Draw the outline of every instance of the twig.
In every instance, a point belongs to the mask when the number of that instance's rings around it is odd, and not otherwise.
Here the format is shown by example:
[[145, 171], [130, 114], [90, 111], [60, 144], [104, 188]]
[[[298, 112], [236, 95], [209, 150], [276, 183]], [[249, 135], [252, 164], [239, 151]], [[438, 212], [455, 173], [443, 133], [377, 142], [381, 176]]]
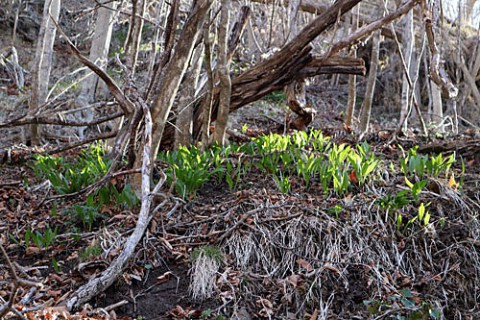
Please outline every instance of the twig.
[[11, 294], [8, 301], [6, 305], [0, 307], [0, 318], [4, 319], [3, 318], [9, 311], [13, 311], [16, 314], [23, 319], [25, 319], [13, 306], [16, 296], [18, 292], [18, 287], [23, 286], [35, 287], [39, 288], [43, 286], [39, 283], [19, 278], [11, 261], [3, 245], [3, 240], [0, 243], [0, 250], [5, 260], [9, 270], [10, 274], [13, 279], [13, 286]]

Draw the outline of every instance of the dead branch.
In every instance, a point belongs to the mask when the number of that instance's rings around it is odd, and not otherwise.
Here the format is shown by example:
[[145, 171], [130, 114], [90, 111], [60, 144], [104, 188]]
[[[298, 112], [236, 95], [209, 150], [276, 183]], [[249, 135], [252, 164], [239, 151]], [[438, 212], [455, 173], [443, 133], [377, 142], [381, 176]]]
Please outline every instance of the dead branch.
[[394, 12], [388, 15], [383, 18], [361, 27], [351, 34], [333, 45], [329, 52], [324, 56], [327, 58], [335, 55], [343, 49], [348, 47], [356, 43], [368, 35], [388, 24], [393, 21], [399, 18], [411, 10], [420, 0], [410, 0], [402, 5]]
[[125, 96], [123, 92], [114, 80], [105, 72], [94, 63], [84, 56], [81, 53], [78, 49], [70, 40], [59, 25], [57, 21], [51, 17], [57, 29], [67, 43], [72, 52], [79, 61], [89, 68], [103, 80], [109, 89], [111, 93], [118, 102], [125, 115], [129, 115], [134, 112], [135, 107], [133, 103], [129, 98]]
[[[150, 209], [152, 201], [152, 195], [150, 191], [150, 180], [152, 168], [151, 161], [152, 139], [152, 118], [148, 107], [144, 102], [142, 105], [144, 117], [144, 140], [141, 172], [142, 180], [142, 188], [141, 207], [137, 223], [133, 232], [127, 240], [123, 249], [117, 258], [111, 264], [100, 276], [92, 279], [87, 283], [76, 290], [68, 300], [66, 304], [68, 310], [76, 309], [83, 304], [112, 285], [117, 278], [121, 273], [134, 253], [136, 246], [142, 238], [150, 220]], [[155, 187], [152, 193], [156, 193], [167, 179], [164, 175]]]
[[76, 127], [91, 126], [100, 124], [109, 121], [113, 120], [120, 117], [125, 114], [122, 112], [117, 112], [111, 115], [99, 118], [93, 121], [79, 121], [65, 120], [58, 118], [52, 118], [40, 115], [27, 115], [20, 118], [17, 118], [5, 123], [0, 123], [0, 128], [8, 128], [26, 125], [33, 124], [37, 124], [58, 125]]
[[14, 306], [15, 300], [18, 293], [18, 290], [21, 286], [41, 288], [43, 284], [23, 279], [18, 276], [14, 267], [3, 245], [3, 239], [0, 243], [0, 250], [4, 259], [6, 263], [10, 274], [13, 279], [12, 282], [13, 287], [12, 287], [10, 296], [8, 302], [2, 306], [0, 304], [0, 318], [3, 318], [9, 312], [13, 312], [17, 314], [20, 318], [25, 319]]
[[431, 53], [430, 71], [430, 75], [432, 79], [438, 87], [440, 87], [444, 96], [450, 99], [455, 98], [458, 94], [458, 90], [449, 78], [445, 70], [441, 61], [440, 53], [435, 42], [435, 35], [433, 27], [431, 11], [428, 8], [425, 0], [420, 0], [425, 27], [425, 31], [427, 36], [429, 48]]

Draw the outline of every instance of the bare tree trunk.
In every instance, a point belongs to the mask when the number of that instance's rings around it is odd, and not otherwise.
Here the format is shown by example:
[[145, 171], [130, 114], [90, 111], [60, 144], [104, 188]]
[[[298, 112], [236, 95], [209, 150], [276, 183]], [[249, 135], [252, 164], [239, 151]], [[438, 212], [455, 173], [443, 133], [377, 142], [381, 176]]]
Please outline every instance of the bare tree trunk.
[[204, 50], [203, 46], [200, 46], [195, 49], [192, 60], [192, 64], [189, 71], [186, 74], [184, 78], [184, 82], [178, 94], [178, 103], [177, 108], [178, 112], [177, 119], [175, 123], [176, 126], [174, 148], [177, 149], [180, 145], [188, 146], [192, 143], [193, 125], [193, 113], [194, 109], [193, 107], [196, 97], [196, 92], [202, 64], [202, 58], [204, 54]]
[[[209, 144], [209, 139], [210, 135], [209, 128], [211, 116], [211, 112], [214, 94], [214, 77], [212, 63], [212, 49], [214, 42], [210, 34], [210, 23], [206, 22], [204, 26], [203, 34], [203, 38], [205, 49], [205, 66], [207, 77], [205, 85], [206, 87], [205, 98], [201, 101], [199, 109], [199, 118], [200, 126], [204, 129], [197, 133], [199, 138], [201, 142], [201, 147], [203, 148]], [[195, 130], [194, 133], [194, 138], [196, 138], [195, 135]]]
[[376, 31], [372, 38], [372, 48], [371, 55], [370, 68], [367, 81], [367, 85], [364, 99], [362, 105], [360, 119], [359, 129], [362, 134], [364, 134], [368, 131], [373, 101], [373, 97], [375, 89], [375, 84], [377, 76], [378, 63], [379, 55], [380, 33], [379, 31]]
[[[347, 127], [351, 127], [355, 110], [357, 89], [356, 91], [356, 75], [353, 74], [349, 75], [348, 88], [348, 98], [346, 110], [345, 115], [345, 124]], [[358, 20], [359, 12], [357, 8], [357, 14], [351, 14], [350, 25], [346, 27], [350, 30], [354, 30], [358, 29]], [[355, 59], [357, 56], [357, 51], [356, 46], [351, 49], [352, 55]]]
[[408, 118], [410, 107], [410, 94], [411, 84], [409, 79], [411, 79], [411, 68], [414, 46], [415, 46], [414, 29], [413, 11], [410, 11], [404, 18], [404, 27], [403, 40], [404, 48], [403, 55], [405, 62], [405, 69], [402, 78], [401, 105], [400, 119], [405, 119], [403, 122], [402, 130], [406, 131], [408, 127]]
[[443, 106], [440, 88], [431, 80], [429, 80], [429, 84], [431, 89], [431, 95], [430, 99], [431, 105], [431, 110], [430, 121], [435, 124], [438, 131], [442, 133], [444, 132], [443, 117]]
[[138, 52], [141, 40], [142, 35], [142, 31], [144, 23], [144, 16], [147, 4], [146, 0], [133, 0], [132, 16], [130, 22], [130, 30], [127, 44], [125, 48], [126, 58], [126, 66], [130, 73], [130, 77], [134, 75], [138, 56]]
[[[99, 67], [103, 69], [106, 67], [112, 32], [114, 21], [115, 23], [115, 10], [118, 4], [114, 1], [98, 8], [96, 25], [91, 47], [90, 50], [89, 60], [94, 62]], [[88, 107], [95, 100], [95, 96], [98, 94], [100, 85], [102, 83], [97, 75], [91, 75], [83, 81], [80, 95], [77, 98], [75, 102], [78, 108], [87, 108], [81, 112], [80, 118], [83, 120], [88, 121], [93, 120], [93, 110]], [[86, 127], [79, 128], [79, 135], [82, 140], [84, 138]]]
[[217, 50], [218, 62], [217, 66], [219, 82], [219, 104], [218, 111], [213, 139], [216, 142], [220, 145], [223, 145], [227, 142], [225, 138], [229, 113], [231, 92], [231, 80], [229, 72], [228, 49], [228, 30], [230, 22], [230, 8], [231, 4], [230, 0], [222, 0], [221, 16], [218, 33], [218, 48]]
[[[33, 72], [32, 93], [29, 108], [32, 112], [47, 101], [48, 89], [53, 53], [53, 49], [56, 33], [56, 29], [55, 25], [52, 21], [52, 18], [58, 21], [61, 5], [61, 0], [46, 0], [44, 6], [42, 23], [39, 34], [35, 57], [36, 64]], [[31, 127], [31, 143], [37, 146], [40, 142], [40, 127], [34, 123]]]
[[[162, 70], [158, 84], [154, 89], [159, 93], [151, 110], [153, 122], [153, 132], [151, 156], [153, 160], [158, 153], [163, 132], [181, 82], [183, 78], [192, 54], [195, 45], [213, 1], [207, 0], [200, 0], [195, 2], [192, 6], [190, 15], [173, 50], [174, 52], [168, 62]], [[133, 188], [137, 193], [141, 190], [142, 178], [138, 173], [132, 176], [132, 184]], [[134, 168], [141, 168], [141, 158], [136, 156]]]

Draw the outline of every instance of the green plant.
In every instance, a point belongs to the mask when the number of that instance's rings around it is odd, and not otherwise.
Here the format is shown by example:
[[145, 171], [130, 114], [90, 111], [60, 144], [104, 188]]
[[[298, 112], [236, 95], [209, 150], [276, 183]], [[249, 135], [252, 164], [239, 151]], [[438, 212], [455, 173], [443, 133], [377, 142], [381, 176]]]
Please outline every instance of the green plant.
[[47, 248], [54, 243], [55, 240], [57, 235], [57, 226], [56, 228], [52, 230], [47, 224], [46, 228], [43, 233], [39, 231], [38, 230], [34, 231], [30, 228], [26, 230], [25, 235], [25, 243], [26, 247], [29, 247], [31, 242], [33, 242], [38, 248], [42, 248], [43, 249]]
[[409, 149], [407, 155], [400, 159], [401, 168], [405, 176], [407, 177], [415, 175], [419, 178], [423, 178], [427, 174], [437, 178], [443, 171], [447, 177], [448, 173], [451, 167], [455, 162], [456, 157], [454, 152], [445, 158], [441, 153], [435, 156], [433, 154], [429, 157], [425, 155], [419, 155], [417, 151], [418, 151], [418, 146]]
[[222, 263], [224, 259], [224, 255], [220, 249], [214, 246], [210, 245], [206, 245], [194, 249], [191, 254], [191, 258], [193, 262], [197, 261], [197, 260], [203, 256], [204, 256], [218, 263]]
[[357, 152], [350, 152], [348, 156], [349, 161], [353, 168], [357, 179], [360, 186], [364, 185], [366, 181], [368, 176], [374, 172], [377, 168], [381, 160], [376, 159], [374, 154], [370, 152], [370, 148], [368, 144], [364, 142], [356, 147]]
[[427, 180], [423, 180], [417, 181], [414, 183], [410, 182], [406, 177], [405, 180], [405, 181], [407, 185], [410, 189], [410, 191], [414, 201], [417, 201], [420, 194], [423, 189], [427, 184]]
[[343, 211], [343, 207], [339, 204], [338, 204], [333, 207], [327, 209], [326, 212], [329, 214], [333, 215], [338, 219], [340, 217], [340, 213]]
[[165, 172], [167, 176], [167, 180], [170, 184], [174, 184], [175, 190], [182, 198], [187, 199], [188, 197], [195, 196], [196, 192], [208, 181], [213, 174], [217, 173], [220, 169], [215, 169], [211, 172], [210, 167], [212, 163], [211, 159], [207, 153], [201, 151], [195, 147], [188, 148], [181, 146], [178, 151], [172, 152], [167, 152], [159, 157], [169, 165]]
[[330, 138], [323, 135], [322, 131], [318, 130], [311, 130], [309, 134], [309, 144], [313, 147], [313, 151], [322, 152], [326, 149], [330, 149]]
[[301, 153], [299, 157], [297, 157], [296, 161], [297, 175], [302, 177], [308, 190], [310, 186], [310, 182], [312, 178], [317, 171], [321, 163], [321, 158], [316, 155], [317, 154], [312, 153], [308, 154], [304, 152], [305, 153]]
[[113, 205], [119, 209], [123, 209], [132, 208], [138, 206], [139, 200], [132, 188], [128, 183], [120, 192], [114, 185], [109, 183], [107, 186], [101, 188], [92, 195], [96, 199], [95, 203], [91, 202], [93, 207], [94, 206], [100, 209], [104, 206], [108, 206]]
[[275, 175], [274, 174], [273, 178], [277, 187], [283, 194], [288, 194], [286, 193], [290, 192], [291, 186], [290, 177], [284, 175], [280, 172], [279, 176]]
[[97, 180], [105, 175], [111, 163], [108, 161], [104, 160], [105, 152], [102, 143], [92, 144], [86, 149], [81, 152], [80, 156], [73, 161], [69, 161], [62, 157], [47, 155], [35, 155], [32, 166], [37, 178], [45, 178], [49, 180], [56, 192], [63, 194], [67, 194], [77, 192], [92, 184]]
[[[426, 226], [428, 225], [430, 221], [430, 217], [431, 217], [428, 211], [426, 211], [426, 207], [422, 202], [418, 208], [418, 214], [414, 217], [409, 220], [405, 226], [405, 230], [406, 229], [413, 223], [418, 220], [422, 226]], [[426, 205], [429, 206], [429, 204]]]
[[244, 163], [242, 159], [242, 155], [240, 155], [235, 163], [229, 160], [226, 164], [225, 175], [225, 179], [231, 191], [237, 188], [238, 185], [244, 176], [246, 172], [250, 171], [250, 163], [246, 162]]
[[412, 199], [409, 197], [409, 190], [401, 190], [401, 191], [397, 193], [393, 196], [389, 194], [386, 195], [378, 200], [377, 199], [377, 204], [379, 205], [387, 211], [387, 214], [392, 211], [395, 211], [402, 208], [411, 203]]
[[53, 257], [52, 258], [51, 263], [53, 268], [57, 273], [61, 272], [61, 267], [57, 260]]
[[429, 302], [425, 301], [421, 301], [419, 297], [413, 295], [412, 291], [409, 289], [404, 289], [383, 299], [375, 300], [367, 300], [363, 302], [371, 316], [375, 315], [388, 314], [390, 319], [405, 320], [442, 319], [441, 311]]
[[91, 231], [94, 223], [99, 222], [107, 217], [99, 212], [100, 206], [96, 203], [94, 194], [90, 194], [84, 204], [75, 204], [69, 208], [67, 208], [64, 212], [72, 217], [74, 222], [81, 225], [85, 229]]
[[98, 244], [94, 244], [87, 247], [83, 250], [81, 251], [79, 256], [80, 258], [80, 260], [84, 261], [89, 259], [92, 257], [98, 257], [103, 253], [103, 249]]
[[445, 157], [445, 159], [441, 153], [436, 156], [431, 156], [426, 163], [426, 166], [427, 172], [435, 177], [439, 177], [440, 173], [445, 172], [446, 177], [451, 167], [455, 162], [455, 153], [453, 153], [447, 157]]
[[349, 169], [349, 163], [346, 161], [351, 153], [351, 147], [344, 144], [337, 145], [333, 144], [327, 155], [328, 159], [328, 171], [331, 175], [333, 183], [333, 190], [340, 196], [344, 195], [348, 190], [350, 184], [348, 175]]
[[305, 148], [309, 143], [310, 138], [308, 134], [304, 131], [295, 131], [291, 136], [291, 142], [293, 146], [293, 147], [301, 149]]

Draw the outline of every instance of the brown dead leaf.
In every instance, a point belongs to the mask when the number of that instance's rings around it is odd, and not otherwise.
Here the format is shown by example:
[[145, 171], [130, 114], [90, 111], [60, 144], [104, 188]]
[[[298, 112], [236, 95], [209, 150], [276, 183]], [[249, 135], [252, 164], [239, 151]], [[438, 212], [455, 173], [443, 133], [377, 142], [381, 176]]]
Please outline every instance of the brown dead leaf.
[[27, 247], [25, 254], [28, 255], [36, 255], [41, 253], [42, 251], [43, 250], [37, 247], [31, 246], [29, 247]]
[[273, 305], [271, 301], [267, 299], [263, 298], [261, 298], [256, 301], [256, 305], [261, 308], [263, 308], [257, 313], [261, 316], [264, 317], [268, 317], [270, 318], [273, 313]]
[[288, 276], [288, 280], [289, 282], [294, 288], [301, 287], [304, 283], [302, 279], [302, 276], [297, 274], [293, 274], [293, 275]]
[[308, 272], [310, 272], [314, 270], [311, 264], [307, 261], [303, 259], [298, 259], [297, 258], [296, 263], [303, 268]]

